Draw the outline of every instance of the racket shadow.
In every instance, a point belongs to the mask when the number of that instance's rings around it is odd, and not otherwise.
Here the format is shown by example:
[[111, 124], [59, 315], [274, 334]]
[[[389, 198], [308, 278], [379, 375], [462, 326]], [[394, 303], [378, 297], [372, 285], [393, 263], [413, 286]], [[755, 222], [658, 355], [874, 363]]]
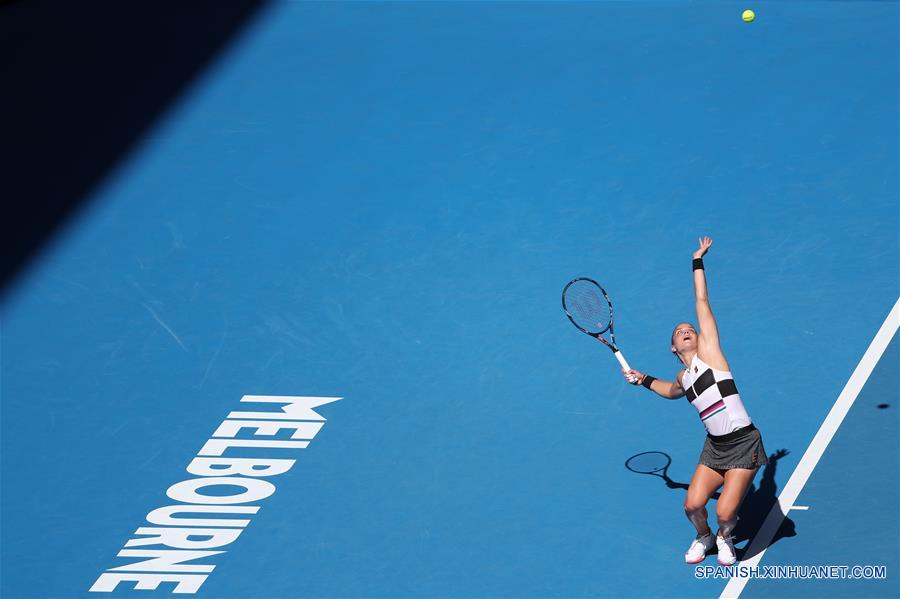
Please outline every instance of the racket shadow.
[[[625, 463], [625, 467], [634, 473], [655, 476], [661, 479], [667, 488], [687, 490], [690, 487], [688, 483], [680, 482], [673, 480], [668, 474], [668, 469], [671, 464], [671, 457], [664, 452], [654, 451], [648, 451], [631, 456]], [[711, 497], [714, 499], [718, 499], [720, 495], [717, 490]]]
[[[778, 461], [790, 452], [786, 449], [780, 449], [769, 456], [769, 462], [764, 468], [758, 486], [752, 482], [739, 509], [738, 522], [733, 532], [736, 552], [738, 560], [745, 560], [754, 556], [747, 551], [749, 543], [759, 530], [768, 514], [777, 501], [777, 486], [775, 482]], [[625, 463], [625, 467], [634, 473], [659, 477], [667, 489], [687, 491], [689, 483], [673, 480], [668, 474], [668, 469], [671, 464], [671, 458], [668, 454], [658, 451], [650, 451], [632, 455]], [[789, 517], [785, 517], [769, 546], [786, 537], [796, 536], [795, 524]], [[710, 496], [717, 501], [721, 494], [717, 491]], [[743, 547], [736, 546], [745, 541], [749, 542]], [[709, 510], [713, 520], [715, 516], [714, 510]]]

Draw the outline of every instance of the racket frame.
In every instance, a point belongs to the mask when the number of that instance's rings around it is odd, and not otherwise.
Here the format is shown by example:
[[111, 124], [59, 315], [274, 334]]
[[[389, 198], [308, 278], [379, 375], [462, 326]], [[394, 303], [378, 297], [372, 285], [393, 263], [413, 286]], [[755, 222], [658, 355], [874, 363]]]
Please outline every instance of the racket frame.
[[[610, 349], [622, 368], [626, 371], [631, 370], [631, 368], [621, 352], [616, 345], [614, 331], [614, 325], [613, 308], [612, 303], [605, 289], [596, 281], [587, 277], [577, 277], [566, 284], [563, 290], [562, 297], [562, 306], [567, 316], [574, 326], [584, 333], [600, 341]], [[600, 291], [607, 303], [610, 311], [609, 323], [605, 328], [598, 332], [592, 332], [585, 329], [577, 323], [567, 307], [566, 300], [566, 293], [570, 286], [579, 281], [586, 281], [596, 286]], [[611, 341], [607, 341], [602, 335], [605, 331], [609, 331]]]

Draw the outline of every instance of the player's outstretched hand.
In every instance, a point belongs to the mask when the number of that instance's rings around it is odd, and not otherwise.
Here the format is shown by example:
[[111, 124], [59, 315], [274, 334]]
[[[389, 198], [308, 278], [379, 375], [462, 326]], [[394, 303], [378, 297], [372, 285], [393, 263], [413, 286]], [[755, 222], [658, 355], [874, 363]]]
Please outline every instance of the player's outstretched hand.
[[693, 257], [694, 259], [701, 258], [707, 253], [713, 242], [711, 238], [707, 236], [701, 237], [703, 238], [698, 238], [699, 246], [700, 246], [698, 250], [694, 252]]
[[622, 369], [623, 375], [630, 384], [634, 385], [638, 385], [643, 379], [645, 375], [633, 369], [626, 371]]

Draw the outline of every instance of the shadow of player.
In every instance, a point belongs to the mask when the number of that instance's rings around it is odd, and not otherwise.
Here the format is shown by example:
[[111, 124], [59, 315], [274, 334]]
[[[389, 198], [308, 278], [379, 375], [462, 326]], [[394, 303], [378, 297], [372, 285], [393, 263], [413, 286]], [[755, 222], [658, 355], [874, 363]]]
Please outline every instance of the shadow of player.
[[[777, 503], [775, 476], [778, 461], [789, 453], [787, 449], [781, 449], [769, 456], [769, 463], [764, 467], [758, 489], [752, 483], [739, 509], [739, 519], [733, 533], [735, 545], [744, 541], [751, 541], [760, 529], [768, 514]], [[792, 537], [796, 535], [794, 522], [785, 515], [783, 520], [768, 546], [774, 545], [780, 539], [786, 537]], [[743, 561], [754, 556], [748, 552], [749, 544], [745, 547], [736, 549], [737, 559]]]
[[[790, 452], [786, 449], [780, 449], [769, 456], [768, 464], [764, 466], [758, 488], [752, 482], [739, 509], [738, 522], [733, 532], [735, 545], [750, 540], [757, 534], [770, 511], [777, 503], [775, 476], [778, 461]], [[667, 488], [687, 490], [690, 485], [672, 479], [668, 474], [668, 468], [671, 463], [671, 457], [663, 452], [651, 451], [634, 455], [625, 462], [626, 468], [636, 473], [657, 476], [663, 480]], [[769, 545], [776, 543], [780, 538], [796, 536], [794, 521], [785, 516], [778, 530]], [[738, 560], [744, 560], [754, 556], [747, 552], [748, 547], [735, 547]], [[717, 490], [710, 497], [717, 500], [721, 495]]]

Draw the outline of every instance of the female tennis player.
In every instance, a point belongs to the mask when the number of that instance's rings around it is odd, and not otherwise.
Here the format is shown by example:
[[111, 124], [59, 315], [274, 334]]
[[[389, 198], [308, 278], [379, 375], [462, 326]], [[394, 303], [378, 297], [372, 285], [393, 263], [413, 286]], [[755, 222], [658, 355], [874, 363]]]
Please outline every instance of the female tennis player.
[[[686, 514], [698, 532], [685, 555], [685, 561], [690, 564], [701, 563], [713, 545], [718, 546], [718, 564], [729, 566], [736, 561], [732, 532], [736, 524], [738, 509], [758, 468], [768, 462], [760, 433], [753, 424], [742, 402], [719, 342], [717, 327], [708, 299], [706, 278], [702, 259], [713, 243], [708, 236], [699, 240], [700, 247], [693, 255], [693, 274], [699, 332], [689, 323], [679, 323], [671, 335], [671, 350], [685, 367], [675, 377], [675, 382], [663, 381], [635, 370], [623, 371], [626, 378], [631, 384], [643, 386], [668, 399], [676, 399], [685, 396], [697, 410], [707, 432], [706, 440], [688, 490], [684, 506]], [[706, 505], [712, 493], [725, 484], [716, 506], [718, 531], [714, 541], [709, 527]]]

